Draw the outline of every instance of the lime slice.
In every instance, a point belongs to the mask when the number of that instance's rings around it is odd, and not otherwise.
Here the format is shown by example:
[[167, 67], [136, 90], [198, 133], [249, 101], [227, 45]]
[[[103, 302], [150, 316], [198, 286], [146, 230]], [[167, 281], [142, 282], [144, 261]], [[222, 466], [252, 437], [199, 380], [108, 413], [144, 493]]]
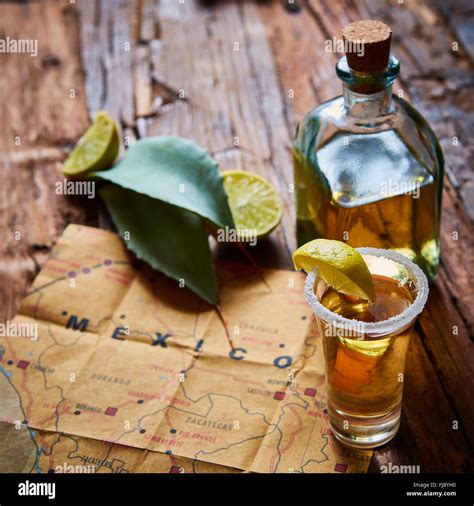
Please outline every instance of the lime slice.
[[257, 238], [261, 238], [267, 235], [274, 230], [281, 220], [283, 212], [283, 208], [282, 203], [277, 191], [272, 184], [262, 177], [252, 172], [236, 170], [221, 171], [223, 179], [224, 188], [227, 194], [230, 207], [237, 231], [243, 234], [255, 233]]
[[351, 295], [373, 302], [375, 297], [374, 284], [369, 270], [363, 258], [359, 252], [345, 243], [336, 240], [316, 239], [305, 244], [296, 250], [293, 255], [294, 269], [302, 269], [309, 273], [318, 266], [319, 274], [327, 284], [340, 293]]
[[62, 171], [66, 176], [73, 178], [78, 178], [94, 171], [104, 170], [110, 168], [118, 154], [120, 145], [117, 129], [114, 120], [104, 111], [99, 111], [92, 124], [79, 140], [67, 159], [63, 164]]

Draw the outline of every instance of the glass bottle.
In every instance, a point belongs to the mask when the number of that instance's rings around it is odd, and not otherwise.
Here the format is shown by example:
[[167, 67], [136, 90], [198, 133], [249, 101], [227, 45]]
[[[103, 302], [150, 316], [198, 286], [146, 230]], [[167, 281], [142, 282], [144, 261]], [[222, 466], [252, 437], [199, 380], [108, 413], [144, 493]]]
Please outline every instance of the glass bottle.
[[400, 65], [397, 59], [389, 54], [388, 46], [385, 67], [378, 71], [360, 72], [348, 65], [349, 55], [340, 59], [336, 66], [336, 71], [343, 84], [343, 94], [318, 106], [305, 117], [298, 127], [293, 149], [298, 245], [320, 237], [344, 241], [354, 247], [368, 246], [395, 250], [404, 254], [419, 265], [431, 280], [436, 274], [439, 262], [439, 238], [442, 184], [444, 169], [443, 155], [439, 143], [427, 122], [417, 110], [402, 98], [392, 95], [392, 84], [399, 74]]

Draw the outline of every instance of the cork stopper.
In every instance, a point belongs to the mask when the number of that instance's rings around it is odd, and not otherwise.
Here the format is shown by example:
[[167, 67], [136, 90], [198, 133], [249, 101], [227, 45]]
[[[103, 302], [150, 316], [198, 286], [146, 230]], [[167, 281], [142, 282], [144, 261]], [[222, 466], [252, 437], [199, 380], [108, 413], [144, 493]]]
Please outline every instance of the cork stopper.
[[351, 69], [358, 72], [371, 73], [383, 71], [387, 67], [390, 54], [391, 35], [392, 33], [391, 28], [382, 22], [374, 20], [360, 20], [352, 23], [345, 27], [342, 31], [348, 64]]

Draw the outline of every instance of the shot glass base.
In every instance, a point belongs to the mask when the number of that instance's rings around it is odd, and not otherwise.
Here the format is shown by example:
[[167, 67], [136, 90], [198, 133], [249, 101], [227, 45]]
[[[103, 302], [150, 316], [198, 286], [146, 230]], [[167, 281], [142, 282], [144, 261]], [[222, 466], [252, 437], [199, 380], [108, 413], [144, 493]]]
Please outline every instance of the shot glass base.
[[399, 406], [389, 413], [379, 416], [373, 416], [367, 417], [359, 416], [355, 417], [339, 410], [329, 407], [329, 421], [331, 430], [336, 439], [342, 443], [353, 448], [368, 449], [381, 446], [389, 442], [397, 433], [399, 428], [400, 422], [401, 407]]

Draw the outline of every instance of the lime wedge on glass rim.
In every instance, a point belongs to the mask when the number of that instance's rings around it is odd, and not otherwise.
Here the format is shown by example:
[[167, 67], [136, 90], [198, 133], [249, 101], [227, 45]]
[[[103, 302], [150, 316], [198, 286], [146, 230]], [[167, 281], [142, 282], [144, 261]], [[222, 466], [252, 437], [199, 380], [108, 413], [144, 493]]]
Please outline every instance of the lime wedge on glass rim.
[[354, 296], [373, 302], [375, 297], [374, 284], [369, 270], [361, 254], [356, 250], [345, 243], [336, 240], [316, 239], [303, 245], [293, 253], [293, 260], [295, 269], [310, 272], [317, 266], [318, 273], [326, 283], [338, 292]]
[[248, 171], [234, 170], [221, 171], [224, 187], [237, 231], [243, 233], [254, 232], [257, 238], [263, 238], [272, 232], [280, 222], [283, 214], [283, 206], [279, 194], [273, 185], [260, 175]]
[[95, 117], [93, 123], [80, 139], [62, 166], [62, 171], [65, 176], [72, 178], [79, 178], [91, 172], [109, 169], [119, 153], [120, 144], [117, 129], [114, 120], [104, 111], [99, 111]]

